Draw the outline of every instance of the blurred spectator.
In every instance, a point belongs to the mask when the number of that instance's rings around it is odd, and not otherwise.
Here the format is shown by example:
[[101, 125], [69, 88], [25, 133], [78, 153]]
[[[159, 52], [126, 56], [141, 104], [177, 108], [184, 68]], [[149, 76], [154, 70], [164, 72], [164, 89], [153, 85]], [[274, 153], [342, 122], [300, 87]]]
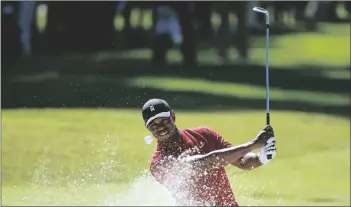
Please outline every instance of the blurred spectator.
[[309, 1], [304, 11], [305, 11], [304, 13], [305, 21], [307, 29], [309, 29], [313, 30], [317, 29], [317, 14], [320, 4], [320, 2], [314, 1]]
[[19, 7], [18, 22], [20, 30], [20, 39], [22, 48], [22, 54], [26, 56], [30, 56], [32, 52], [32, 26], [36, 9], [36, 1], [19, 1]]
[[159, 2], [156, 6], [155, 12], [156, 24], [154, 28], [155, 30], [155, 38], [153, 44], [153, 59], [154, 63], [159, 64], [164, 64], [166, 61], [166, 57], [168, 49], [173, 45], [180, 45], [181, 51], [183, 58], [183, 64], [187, 65], [192, 66], [196, 65], [196, 49], [195, 47], [196, 43], [194, 27], [193, 22], [193, 5], [189, 2]]
[[158, 5], [156, 8], [156, 14], [155, 37], [155, 41], [153, 45], [153, 61], [158, 64], [164, 64], [166, 61], [167, 50], [174, 45], [179, 46], [182, 42], [182, 36], [178, 16], [174, 9], [168, 5]]

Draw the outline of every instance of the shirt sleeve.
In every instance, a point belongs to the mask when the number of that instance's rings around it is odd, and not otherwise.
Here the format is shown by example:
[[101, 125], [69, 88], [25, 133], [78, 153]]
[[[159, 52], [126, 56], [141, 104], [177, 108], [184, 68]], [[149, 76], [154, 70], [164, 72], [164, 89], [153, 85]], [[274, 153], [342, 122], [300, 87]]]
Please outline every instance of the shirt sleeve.
[[232, 147], [232, 146], [229, 142], [225, 141], [223, 137], [217, 132], [209, 128], [205, 128], [205, 130], [209, 136], [210, 139], [214, 141], [215, 148], [216, 150]]

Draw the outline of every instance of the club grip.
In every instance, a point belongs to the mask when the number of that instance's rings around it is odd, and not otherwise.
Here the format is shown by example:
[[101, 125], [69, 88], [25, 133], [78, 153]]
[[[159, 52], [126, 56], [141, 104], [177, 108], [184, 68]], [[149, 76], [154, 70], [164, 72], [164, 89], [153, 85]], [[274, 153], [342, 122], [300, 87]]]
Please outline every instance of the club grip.
[[266, 125], [270, 125], [270, 113], [266, 113]]

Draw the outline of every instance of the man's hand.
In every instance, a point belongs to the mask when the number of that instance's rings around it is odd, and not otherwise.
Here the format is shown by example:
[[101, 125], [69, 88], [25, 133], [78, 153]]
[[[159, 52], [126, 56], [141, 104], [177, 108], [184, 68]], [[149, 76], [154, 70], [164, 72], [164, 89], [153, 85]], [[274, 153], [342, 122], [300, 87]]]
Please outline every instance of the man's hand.
[[262, 164], [266, 164], [273, 159], [276, 155], [276, 148], [275, 144], [276, 142], [274, 137], [271, 137], [267, 142], [267, 144], [263, 147], [261, 147], [259, 155], [259, 159]]
[[260, 131], [256, 138], [255, 137], [254, 142], [256, 147], [260, 147], [259, 159], [262, 164], [266, 164], [273, 159], [276, 155], [276, 148], [275, 144], [276, 142], [274, 136], [274, 131], [272, 127], [268, 125], [267, 125], [264, 129]]
[[262, 148], [260, 147], [266, 146], [267, 143], [270, 138], [274, 137], [274, 131], [272, 127], [268, 125], [263, 129], [261, 130], [253, 141], [255, 148]]

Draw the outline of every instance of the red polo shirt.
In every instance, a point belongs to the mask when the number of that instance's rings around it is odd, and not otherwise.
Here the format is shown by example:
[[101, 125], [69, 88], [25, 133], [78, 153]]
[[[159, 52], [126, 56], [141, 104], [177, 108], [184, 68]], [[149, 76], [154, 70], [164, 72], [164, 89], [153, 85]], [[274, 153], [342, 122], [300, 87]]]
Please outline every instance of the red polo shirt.
[[212, 169], [206, 171], [192, 170], [191, 173], [184, 173], [182, 168], [174, 168], [174, 159], [185, 153], [189, 155], [206, 154], [215, 150], [231, 147], [232, 145], [225, 141], [217, 132], [205, 127], [198, 127], [200, 128], [179, 130], [181, 139], [178, 141], [167, 146], [161, 146], [158, 144], [152, 160], [150, 168], [152, 174], [156, 180], [168, 188], [179, 205], [201, 205], [224, 206], [239, 206], [236, 202], [228, 179], [224, 168]]

